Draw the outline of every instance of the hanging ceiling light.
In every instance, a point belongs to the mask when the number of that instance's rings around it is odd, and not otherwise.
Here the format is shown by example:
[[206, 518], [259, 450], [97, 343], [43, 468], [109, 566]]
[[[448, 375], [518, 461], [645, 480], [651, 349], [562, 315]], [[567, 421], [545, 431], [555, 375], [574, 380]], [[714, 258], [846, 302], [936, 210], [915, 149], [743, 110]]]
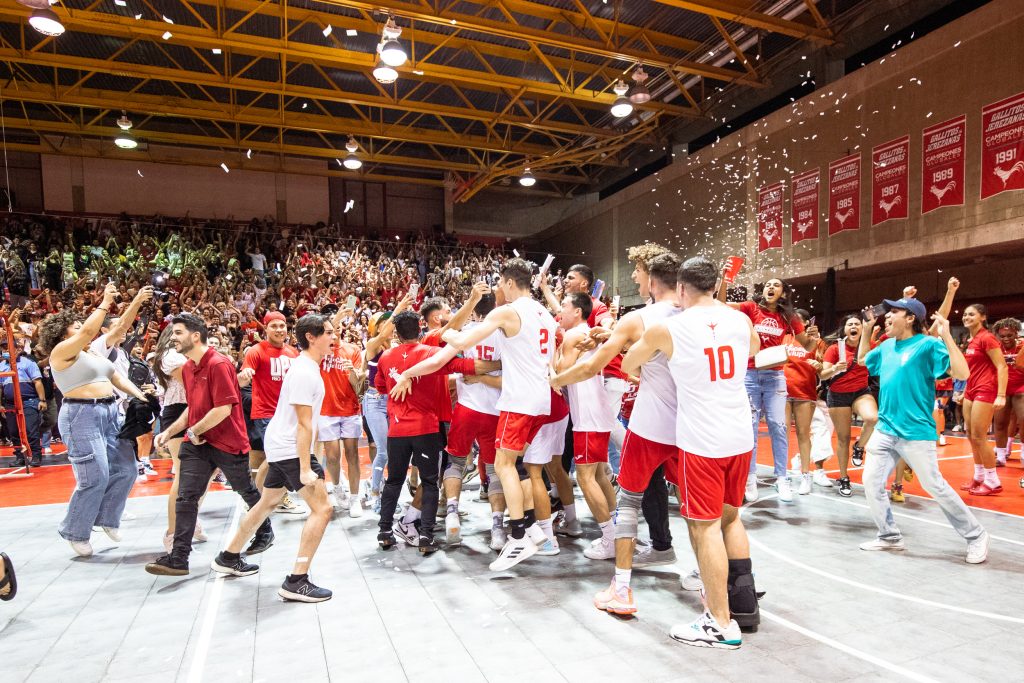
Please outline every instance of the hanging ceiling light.
[[116, 122], [121, 131], [115, 136], [114, 141], [116, 146], [122, 149], [134, 149], [138, 146], [138, 142], [130, 132], [133, 125], [123, 109], [122, 115]]
[[48, 36], [60, 36], [65, 32], [65, 28], [57, 14], [47, 7], [35, 10], [28, 20], [29, 24], [38, 32]]
[[378, 46], [377, 50], [383, 62], [389, 66], [394, 67], [402, 66], [408, 59], [408, 55], [404, 48], [398, 39], [402, 33], [402, 29], [396, 24], [393, 16], [390, 16], [383, 29], [381, 41]]
[[358, 150], [358, 145], [353, 136], [350, 136], [346, 145], [346, 150], [349, 152], [342, 163], [344, 167], [350, 170], [357, 170], [362, 167], [362, 162], [356, 154]]
[[632, 74], [632, 79], [636, 84], [633, 89], [628, 98], [633, 104], [640, 105], [649, 102], [651, 98], [650, 92], [644, 83], [648, 79], [648, 75], [643, 69], [641, 63]]
[[619, 118], [627, 116], [633, 112], [633, 104], [625, 97], [628, 87], [622, 79], [618, 79], [613, 89], [617, 96], [611, 108], [611, 113], [614, 117]]
[[531, 171], [530, 167], [526, 167], [523, 173], [519, 179], [520, 184], [524, 187], [532, 187], [536, 183], [536, 179], [533, 175]]
[[382, 59], [379, 59], [376, 66], [372, 72], [375, 79], [382, 84], [392, 84], [398, 79], [398, 73], [396, 69], [384, 63]]

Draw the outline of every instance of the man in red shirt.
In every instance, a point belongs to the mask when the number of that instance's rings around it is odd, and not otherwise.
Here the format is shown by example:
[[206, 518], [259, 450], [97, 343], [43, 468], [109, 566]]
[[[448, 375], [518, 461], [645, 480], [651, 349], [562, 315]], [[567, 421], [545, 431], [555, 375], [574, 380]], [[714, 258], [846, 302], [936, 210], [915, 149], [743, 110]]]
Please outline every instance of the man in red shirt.
[[[321, 360], [320, 371], [325, 387], [325, 394], [318, 424], [318, 438], [323, 443], [328, 473], [334, 486], [334, 494], [340, 508], [348, 510], [351, 517], [362, 517], [362, 508], [359, 498], [360, 471], [359, 467], [358, 440], [362, 433], [362, 420], [357, 392], [362, 382], [362, 350], [354, 344], [341, 340], [341, 322], [349, 309], [339, 309], [332, 322], [335, 338], [334, 348]], [[349, 496], [345, 495], [341, 480], [341, 449], [343, 445], [348, 476]]]
[[[246, 353], [242, 368], [237, 377], [239, 386], [243, 387], [252, 384], [251, 424], [248, 433], [251, 449], [249, 457], [250, 468], [257, 473], [255, 479], [258, 490], [262, 490], [267, 471], [263, 442], [266, 428], [275, 412], [283, 380], [292, 360], [300, 354], [295, 348], [286, 343], [288, 333], [286, 319], [282, 313], [274, 311], [266, 314], [263, 321], [267, 335], [267, 339], [250, 348]], [[279, 507], [278, 512], [300, 513], [305, 512], [286, 497]]]
[[[208, 331], [201, 319], [191, 314], [180, 314], [173, 319], [172, 337], [176, 350], [190, 360], [182, 368], [182, 379], [185, 386], [187, 406], [180, 416], [156, 437], [155, 444], [160, 449], [174, 435], [186, 431], [179, 455], [179, 489], [175, 509], [176, 516], [173, 550], [146, 566], [146, 571], [152, 574], [177, 576], [189, 574], [188, 561], [198, 513], [198, 504], [214, 471], [220, 468], [235, 492], [239, 494], [250, 508], [259, 503], [260, 495], [251, 478], [248, 465], [249, 444], [241, 403], [241, 396], [232, 361], [206, 345]], [[257, 530], [253, 541], [245, 552], [250, 555], [262, 552], [273, 544], [274, 534], [268, 518]]]
[[[438, 480], [443, 448], [439, 431], [439, 407], [436, 399], [445, 374], [454, 373], [472, 375], [498, 369], [499, 363], [455, 357], [435, 373], [419, 377], [419, 386], [403, 398], [392, 397], [388, 402], [388, 471], [382, 494], [378, 542], [384, 550], [397, 543], [393, 532], [394, 510], [410, 464], [415, 464], [419, 469], [421, 481], [421, 516], [426, 522], [420, 526], [419, 519], [399, 522], [394, 528], [409, 545], [417, 545], [422, 553], [428, 554], [437, 550], [439, 545], [433, 537], [433, 521], [436, 516], [439, 495]], [[420, 315], [407, 310], [391, 318], [401, 344], [384, 352], [379, 360], [374, 382], [377, 391], [385, 395], [394, 388], [402, 372], [442, 350], [420, 343]]]

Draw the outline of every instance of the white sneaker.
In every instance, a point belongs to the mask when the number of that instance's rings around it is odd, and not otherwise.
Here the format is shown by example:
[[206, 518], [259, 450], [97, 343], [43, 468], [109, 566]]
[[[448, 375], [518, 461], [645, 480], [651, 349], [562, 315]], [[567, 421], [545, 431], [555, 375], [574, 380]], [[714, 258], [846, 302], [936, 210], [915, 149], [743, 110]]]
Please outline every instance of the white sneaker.
[[596, 560], [603, 560], [614, 559], [615, 555], [615, 547], [614, 542], [605, 542], [602, 538], [602, 542], [595, 546], [592, 546], [584, 550], [584, 556], [589, 559]]
[[42, 454], [45, 455], [52, 455], [54, 450], [50, 447], [46, 447], [42, 449]]
[[208, 536], [205, 533], [199, 520], [197, 519], [193, 535], [193, 541], [200, 543], [206, 542], [208, 540]]
[[649, 567], [675, 564], [677, 558], [673, 548], [661, 551], [654, 549], [653, 545], [649, 545], [637, 543], [634, 553], [632, 564], [633, 569], [645, 568]]
[[553, 540], [549, 538], [545, 538], [544, 542], [539, 546], [536, 554], [540, 556], [552, 556], [560, 554], [560, 547], [556, 540]]
[[408, 545], [417, 547], [419, 543], [419, 533], [414, 524], [411, 523], [407, 524], [404, 522], [400, 521], [394, 524], [393, 529], [394, 533]]
[[122, 512], [121, 520], [122, 522], [127, 521], [131, 521], [136, 519], [136, 515], [127, 511]]
[[158, 477], [159, 473], [148, 460], [143, 463], [143, 470], [145, 474], [149, 477]]
[[491, 549], [500, 552], [503, 548], [507, 541], [507, 531], [502, 527], [492, 527], [491, 532], [491, 540], [489, 545]]
[[941, 446], [946, 446], [947, 442], [946, 438], [943, 433], [938, 436], [938, 445]]
[[537, 547], [527, 536], [520, 539], [510, 538], [502, 549], [499, 557], [489, 564], [490, 571], [504, 571], [516, 565], [522, 561], [534, 555], [537, 551]]
[[684, 576], [680, 579], [681, 589], [689, 591], [699, 591], [703, 589], [703, 582], [700, 574], [699, 569], [694, 569], [688, 574]]
[[563, 535], [573, 537], [578, 537], [582, 535], [582, 529], [580, 521], [577, 518], [568, 523], [564, 518], [555, 523], [554, 530], [557, 535]]
[[445, 516], [446, 537], [446, 541], [449, 546], [460, 545], [462, 540], [461, 535], [461, 520], [458, 512], [450, 512]]
[[758, 500], [757, 480], [755, 474], [752, 473], [748, 475], [744, 497], [746, 502], [750, 503]]
[[275, 509], [275, 512], [286, 514], [293, 514], [300, 515], [307, 512], [305, 506], [299, 504], [286, 494], [285, 496]]
[[358, 518], [362, 517], [363, 513], [362, 505], [360, 501], [357, 497], [353, 496], [350, 500], [349, 511], [349, 516], [353, 518]]
[[957, 425], [950, 431], [955, 432], [963, 432], [964, 430], [962, 426], [961, 425]]
[[778, 478], [776, 481], [775, 487], [777, 491], [779, 500], [783, 502], [792, 502], [793, 496], [791, 485], [788, 477], [783, 476]]
[[119, 529], [111, 527], [102, 527], [103, 532], [114, 542], [120, 542], [122, 539]]
[[335, 507], [339, 510], [348, 510], [351, 502], [351, 497], [341, 486], [335, 486], [334, 493]]
[[136, 483], [144, 483], [148, 482], [148, 477], [146, 473], [144, 468], [140, 466], [137, 475], [136, 479]]
[[93, 550], [90, 541], [69, 541], [72, 548], [77, 555], [83, 557], [89, 557], [93, 554]]
[[859, 546], [860, 550], [873, 551], [902, 551], [906, 549], [902, 538], [897, 540], [888, 540], [876, 538], [870, 541], [863, 542]]
[[801, 470], [800, 454], [798, 454], [793, 456], [790, 462], [790, 466], [789, 470], [795, 475], [799, 474]]
[[815, 469], [812, 475], [813, 484], [826, 488], [832, 488], [833, 484], [823, 469]]
[[982, 535], [976, 539], [968, 543], [968, 548], [966, 558], [966, 562], [972, 564], [979, 564], [986, 561], [988, 553], [990, 537], [987, 531], [983, 531]]
[[798, 490], [798, 495], [807, 495], [811, 493], [812, 489], [812, 475], [808, 473], [800, 475]]
[[706, 611], [692, 623], [673, 626], [670, 632], [672, 638], [689, 645], [734, 650], [740, 647], [742, 643], [741, 631], [736, 620], [731, 620], [724, 628]]

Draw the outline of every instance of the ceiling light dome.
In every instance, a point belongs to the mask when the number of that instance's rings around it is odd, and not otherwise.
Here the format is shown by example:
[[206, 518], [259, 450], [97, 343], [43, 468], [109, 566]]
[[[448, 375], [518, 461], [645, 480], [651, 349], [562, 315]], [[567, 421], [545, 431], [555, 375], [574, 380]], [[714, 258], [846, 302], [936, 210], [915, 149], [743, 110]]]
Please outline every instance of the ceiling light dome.
[[536, 183], [536, 179], [533, 175], [531, 171], [530, 167], [526, 167], [523, 173], [519, 179], [520, 184], [524, 187], [532, 187]]
[[651, 98], [650, 92], [644, 82], [648, 79], [648, 75], [643, 69], [642, 65], [639, 65], [632, 75], [632, 79], [636, 84], [630, 94], [628, 99], [634, 104], [640, 105], [649, 102]]
[[57, 14], [49, 9], [38, 9], [33, 12], [28, 21], [31, 26], [38, 32], [48, 36], [60, 36], [65, 32], [65, 28]]
[[613, 89], [617, 96], [611, 108], [611, 114], [617, 118], [621, 118], [627, 116], [633, 112], [633, 104], [625, 97], [628, 87], [620, 78], [616, 83]]
[[116, 136], [115, 135], [114, 141], [116, 146], [122, 149], [135, 149], [138, 145], [138, 143], [134, 136], [128, 131], [123, 131]]
[[346, 169], [353, 170], [357, 170], [363, 166], [362, 161], [353, 153], [348, 154], [343, 161], [343, 165]]
[[398, 73], [396, 69], [380, 60], [378, 60], [377, 64], [373, 71], [373, 75], [376, 80], [383, 84], [390, 84], [395, 82], [398, 77]]
[[408, 56], [402, 44], [398, 40], [392, 39], [382, 42], [379, 48], [380, 57], [383, 62], [389, 66], [394, 67], [399, 67], [406, 63]]

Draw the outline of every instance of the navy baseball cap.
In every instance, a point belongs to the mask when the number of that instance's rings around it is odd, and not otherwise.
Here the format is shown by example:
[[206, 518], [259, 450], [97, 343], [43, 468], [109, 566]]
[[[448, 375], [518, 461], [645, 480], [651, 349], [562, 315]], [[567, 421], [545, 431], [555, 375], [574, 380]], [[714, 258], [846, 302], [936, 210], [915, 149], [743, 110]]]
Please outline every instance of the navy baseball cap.
[[923, 323], [926, 321], [926, 309], [924, 305], [915, 298], [909, 298], [905, 297], [898, 300], [883, 300], [883, 304], [887, 310], [898, 309], [904, 310], [913, 315]]

